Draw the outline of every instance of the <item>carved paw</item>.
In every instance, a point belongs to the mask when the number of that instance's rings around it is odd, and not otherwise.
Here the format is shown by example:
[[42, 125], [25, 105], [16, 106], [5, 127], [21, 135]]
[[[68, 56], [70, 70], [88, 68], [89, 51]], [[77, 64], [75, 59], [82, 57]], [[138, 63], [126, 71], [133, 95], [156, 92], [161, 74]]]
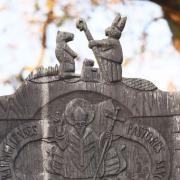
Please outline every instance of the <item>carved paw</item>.
[[78, 54], [76, 53], [75, 52], [73, 58], [78, 58]]
[[76, 27], [81, 31], [86, 31], [87, 30], [87, 26], [85, 20], [81, 18], [76, 22]]

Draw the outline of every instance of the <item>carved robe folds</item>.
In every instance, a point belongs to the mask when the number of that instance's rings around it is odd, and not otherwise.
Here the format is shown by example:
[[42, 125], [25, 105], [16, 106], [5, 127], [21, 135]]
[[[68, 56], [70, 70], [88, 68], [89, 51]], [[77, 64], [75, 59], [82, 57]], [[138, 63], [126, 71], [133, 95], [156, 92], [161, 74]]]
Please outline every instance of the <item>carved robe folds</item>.
[[[180, 93], [172, 93], [162, 92], [153, 84], [146, 80], [131, 78], [122, 78], [121, 69], [121, 65], [123, 58], [119, 39], [126, 23], [126, 19], [117, 14], [112, 24], [106, 31], [107, 38], [99, 41], [94, 40], [90, 32], [87, 27], [85, 20], [79, 19], [77, 26], [82, 31], [84, 31], [98, 63], [99, 69], [93, 67], [94, 61], [87, 59], [83, 62], [82, 74], [77, 76], [74, 72], [74, 59], [77, 55], [67, 46], [67, 42], [73, 40], [73, 34], [66, 32], [59, 32], [57, 35], [57, 42], [56, 55], [61, 65], [61, 70], [58, 66], [47, 68], [39, 68], [36, 72], [31, 74], [17, 91], [12, 95], [0, 97], [0, 180], [180, 180]], [[72, 64], [68, 62], [72, 60]]]
[[[57, 147], [55, 154], [51, 156], [51, 162], [49, 162], [50, 166], [48, 171], [54, 174], [58, 174], [68, 179], [77, 179], [81, 178], [88, 179], [93, 179], [96, 170], [99, 162], [102, 150], [100, 146], [101, 140], [92, 129], [88, 127], [85, 132], [83, 137], [79, 137], [75, 129], [71, 128], [66, 135], [58, 144], [59, 148]], [[114, 175], [118, 173], [120, 169], [126, 168], [126, 164], [122, 156], [112, 147], [108, 152], [106, 157], [101, 166], [99, 171], [98, 176], [99, 177]], [[66, 144], [65, 149], [62, 149], [62, 144]]]

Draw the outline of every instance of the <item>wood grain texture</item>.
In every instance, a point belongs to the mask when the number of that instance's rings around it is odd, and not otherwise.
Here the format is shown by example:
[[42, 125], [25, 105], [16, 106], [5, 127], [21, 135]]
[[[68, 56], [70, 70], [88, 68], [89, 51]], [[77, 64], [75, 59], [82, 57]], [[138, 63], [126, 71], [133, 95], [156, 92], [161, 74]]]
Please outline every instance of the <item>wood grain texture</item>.
[[[37, 82], [29, 81], [25, 81], [22, 85], [13, 95], [0, 97], [0, 125], [1, 129], [0, 134], [0, 142], [3, 143], [9, 133], [13, 133], [15, 128], [21, 129], [27, 131], [25, 128], [29, 127], [28, 133], [34, 133], [31, 129], [33, 123], [40, 123], [41, 121], [38, 132], [42, 134], [37, 136], [43, 139], [46, 135], [41, 133], [45, 132], [42, 127], [46, 128], [52, 126], [49, 124], [54, 124], [57, 110], [61, 115], [65, 109], [65, 105], [73, 99], [79, 98], [86, 99], [94, 105], [112, 98], [113, 102], [121, 107], [122, 111], [120, 117], [127, 121], [124, 126], [124, 130], [120, 130], [122, 126], [116, 126], [117, 130], [113, 131], [118, 136], [125, 137], [120, 142], [126, 144], [128, 154], [133, 153], [127, 148], [132, 146], [135, 153], [136, 149], [142, 149], [136, 144], [143, 143], [147, 143], [145, 139], [137, 140], [137, 134], [138, 130], [132, 129], [132, 133], [130, 136], [124, 131], [128, 129], [128, 122], [132, 123], [133, 127], [139, 128], [139, 132], [142, 129], [147, 132], [145, 136], [149, 136], [152, 132], [152, 137], [162, 137], [162, 142], [169, 153], [168, 167], [169, 165], [170, 176], [168, 180], [178, 180], [179, 176], [180, 164], [180, 109], [179, 105], [180, 99], [180, 92], [173, 93], [163, 92], [155, 88], [146, 90], [138, 89], [136, 83], [134, 88], [131, 84], [131, 88], [122, 82], [112, 83], [88, 82], [83, 81], [78, 78], [68, 79], [51, 80], [51, 77], [46, 77], [46, 83], [44, 83], [44, 77], [40, 77]], [[35, 143], [38, 139], [32, 139], [30, 143], [26, 142], [26, 148], [18, 155], [17, 168], [22, 166], [29, 167], [31, 166], [36, 167], [31, 160], [27, 160], [30, 164], [23, 165], [22, 163], [25, 156], [31, 156], [33, 152], [39, 154], [39, 161], [44, 158], [45, 148], [43, 151], [42, 147], [47, 148], [52, 144], [47, 145]], [[156, 177], [151, 180], [165, 180], [165, 175], [158, 170]], [[105, 127], [103, 120], [98, 126], [93, 121], [92, 126], [95, 131], [98, 132], [98, 127]], [[39, 171], [45, 173], [43, 176], [44, 179], [46, 173], [42, 170], [44, 166], [40, 163], [37, 167], [40, 169], [36, 172], [34, 168], [33, 172], [37, 175]], [[156, 165], [159, 169], [165, 166], [163, 161]], [[135, 139], [134, 145], [125, 139], [127, 138]], [[151, 154], [153, 158], [162, 158]], [[144, 153], [143, 158], [148, 158]], [[99, 115], [95, 118], [99, 118], [103, 115]], [[8, 173], [5, 171], [6, 176], [8, 177]], [[162, 155], [163, 158], [168, 155]], [[100, 109], [96, 111], [102, 112]], [[145, 150], [141, 150], [143, 154]], [[33, 148], [37, 149], [34, 152]], [[133, 162], [133, 156], [131, 160]], [[143, 166], [149, 166], [148, 164]], [[23, 172], [26, 172], [24, 168]], [[99, 108], [102, 106], [98, 105]], [[131, 168], [132, 171], [133, 166]]]
[[[106, 83], [86, 82], [80, 81], [73, 83], [66, 81], [60, 80], [55, 82], [45, 83], [35, 83], [27, 81], [12, 95], [4, 97], [0, 97], [0, 109], [1, 119], [31, 119], [38, 109], [46, 104], [51, 101], [62, 95], [71, 93], [75, 91], [85, 91], [99, 93], [105, 96], [115, 99], [123, 104], [127, 107], [133, 112], [133, 116], [169, 116], [180, 115], [180, 93], [178, 92], [173, 93], [163, 92], [157, 89], [152, 91], [144, 91], [133, 88], [128, 87], [121, 82], [108, 84]], [[49, 98], [44, 98], [44, 94]]]

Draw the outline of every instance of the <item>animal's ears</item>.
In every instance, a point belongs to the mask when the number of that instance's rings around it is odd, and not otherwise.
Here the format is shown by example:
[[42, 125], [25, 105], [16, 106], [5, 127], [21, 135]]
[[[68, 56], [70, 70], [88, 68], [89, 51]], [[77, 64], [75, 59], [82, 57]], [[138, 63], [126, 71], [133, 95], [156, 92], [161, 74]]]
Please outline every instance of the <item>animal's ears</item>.
[[121, 16], [120, 13], [118, 13], [112, 23], [112, 26], [117, 26], [117, 25], [120, 21], [121, 20]]
[[122, 32], [125, 26], [127, 19], [127, 17], [124, 17], [119, 21], [118, 26], [121, 32]]
[[123, 19], [120, 14], [121, 13], [118, 13], [113, 21], [112, 26], [115, 26], [116, 27], [122, 32], [124, 28], [126, 23], [127, 17], [123, 17]]

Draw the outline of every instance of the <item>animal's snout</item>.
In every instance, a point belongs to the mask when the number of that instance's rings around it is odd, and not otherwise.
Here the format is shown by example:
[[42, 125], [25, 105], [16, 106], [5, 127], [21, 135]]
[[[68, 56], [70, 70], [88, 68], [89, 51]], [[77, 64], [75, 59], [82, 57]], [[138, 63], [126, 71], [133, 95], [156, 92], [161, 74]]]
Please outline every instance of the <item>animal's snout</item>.
[[74, 37], [74, 34], [71, 34], [71, 38], [73, 41]]
[[105, 35], [108, 36], [111, 30], [111, 27], [109, 27], [105, 29]]
[[74, 34], [70, 33], [66, 34], [66, 37], [67, 41], [72, 41], [74, 38]]

